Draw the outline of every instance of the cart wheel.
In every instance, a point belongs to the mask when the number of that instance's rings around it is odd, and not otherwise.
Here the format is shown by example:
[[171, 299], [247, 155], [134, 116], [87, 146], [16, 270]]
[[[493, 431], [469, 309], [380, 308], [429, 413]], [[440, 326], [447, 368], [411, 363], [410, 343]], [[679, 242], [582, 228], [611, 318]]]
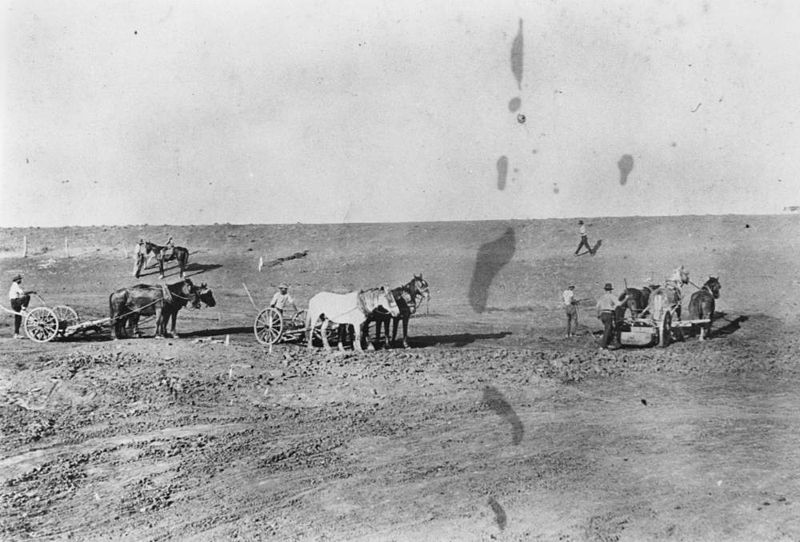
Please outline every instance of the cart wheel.
[[658, 328], [659, 338], [658, 347], [666, 347], [669, 345], [671, 337], [671, 325], [672, 315], [668, 310], [663, 316], [663, 318]]
[[35, 342], [47, 342], [53, 339], [56, 335], [59, 329], [59, 324], [58, 319], [53, 310], [45, 307], [36, 307], [27, 313], [23, 324], [26, 333], [31, 340]]
[[58, 331], [61, 336], [64, 336], [66, 328], [73, 326], [78, 324], [78, 316], [75, 310], [68, 306], [62, 305], [56, 305], [52, 309], [58, 320]]
[[254, 325], [254, 333], [259, 343], [264, 344], [274, 344], [280, 340], [283, 332], [283, 319], [281, 314], [276, 308], [268, 307], [260, 312], [256, 318]]

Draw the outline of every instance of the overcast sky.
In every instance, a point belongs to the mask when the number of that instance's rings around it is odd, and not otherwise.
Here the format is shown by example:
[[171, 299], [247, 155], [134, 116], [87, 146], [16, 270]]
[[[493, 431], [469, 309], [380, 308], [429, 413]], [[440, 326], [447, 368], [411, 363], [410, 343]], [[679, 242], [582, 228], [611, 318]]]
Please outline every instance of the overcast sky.
[[800, 202], [800, 2], [788, 1], [463, 1], [157, 1], [25, 0], [4, 3], [2, 26], [2, 161], [0, 165], [0, 226], [410, 221], [666, 214], [773, 213]]

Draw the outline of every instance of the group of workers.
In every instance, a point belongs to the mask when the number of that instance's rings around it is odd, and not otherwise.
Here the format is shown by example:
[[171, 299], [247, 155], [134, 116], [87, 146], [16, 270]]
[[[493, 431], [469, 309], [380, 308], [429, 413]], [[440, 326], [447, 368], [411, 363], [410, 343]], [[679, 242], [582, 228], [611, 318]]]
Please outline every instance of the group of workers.
[[[602, 322], [604, 328], [600, 346], [601, 349], [615, 349], [620, 346], [615, 334], [615, 329], [617, 324], [615, 315], [617, 307], [624, 305], [627, 299], [627, 291], [620, 299], [612, 294], [614, 286], [610, 283], [605, 283], [604, 292], [596, 303], [597, 318]], [[581, 300], [576, 299], [574, 294], [575, 286], [571, 284], [562, 294], [566, 317], [566, 338], [572, 338], [577, 333], [578, 317], [577, 306]]]

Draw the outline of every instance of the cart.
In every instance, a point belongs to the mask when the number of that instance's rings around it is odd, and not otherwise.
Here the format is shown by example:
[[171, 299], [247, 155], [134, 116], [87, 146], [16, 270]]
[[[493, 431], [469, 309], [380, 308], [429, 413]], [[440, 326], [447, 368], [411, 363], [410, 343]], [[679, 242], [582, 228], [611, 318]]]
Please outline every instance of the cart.
[[[305, 340], [307, 331], [305, 320], [307, 314], [307, 310], [300, 310], [292, 314], [288, 313], [282, 313], [274, 307], [267, 307], [259, 312], [254, 323], [254, 333], [259, 343], [266, 345], [271, 345], [280, 342], [300, 342]], [[338, 326], [328, 326], [327, 333], [329, 342], [338, 339]], [[321, 340], [321, 323], [314, 327], [314, 338]]]
[[23, 317], [22, 328], [25, 333], [32, 341], [41, 343], [52, 341], [56, 336], [65, 337], [73, 334], [78, 323], [78, 317], [76, 311], [67, 305], [56, 305], [51, 308], [44, 306], [38, 306], [24, 311], [18, 312], [0, 306], [3, 312]]
[[660, 347], [667, 347], [674, 337], [683, 341], [683, 329], [702, 324], [709, 324], [711, 319], [680, 320], [680, 304], [675, 304], [666, 308], [661, 315], [651, 315], [645, 318], [639, 317], [626, 317], [621, 324], [620, 343], [624, 345], [643, 346], [651, 346], [656, 344]]

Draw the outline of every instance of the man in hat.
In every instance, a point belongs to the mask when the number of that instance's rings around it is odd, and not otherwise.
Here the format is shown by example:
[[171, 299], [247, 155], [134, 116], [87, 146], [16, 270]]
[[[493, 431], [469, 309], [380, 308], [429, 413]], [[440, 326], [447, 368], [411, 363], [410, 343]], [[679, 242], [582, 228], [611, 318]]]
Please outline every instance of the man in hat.
[[279, 291], [275, 293], [270, 303], [270, 307], [276, 308], [282, 315], [284, 310], [288, 303], [296, 311], [298, 310], [294, 300], [288, 292], [288, 285], [282, 283], [278, 285]]
[[590, 254], [594, 255], [594, 252], [588, 241], [587, 231], [583, 220], [578, 220], [579, 228], [579, 232], [581, 239], [578, 247], [575, 252], [576, 257], [580, 252], [584, 245]]
[[18, 274], [12, 278], [12, 284], [9, 291], [9, 297], [11, 309], [17, 313], [14, 317], [14, 339], [20, 339], [23, 337], [18, 333], [22, 322], [22, 316], [18, 313], [22, 313], [26, 311], [30, 300], [30, 294], [35, 294], [35, 291], [24, 291], [21, 285], [22, 275]]
[[614, 349], [619, 348], [619, 339], [615, 332], [617, 325], [615, 317], [615, 309], [623, 304], [627, 298], [627, 291], [619, 300], [612, 294], [613, 288], [612, 283], [606, 283], [604, 287], [604, 293], [597, 302], [597, 316], [604, 325], [604, 330], [600, 348], [605, 349], [609, 348]]
[[566, 315], [566, 339], [574, 336], [577, 330], [578, 320], [578, 315], [576, 306], [578, 301], [574, 297], [575, 285], [570, 285], [562, 294], [563, 303]]

